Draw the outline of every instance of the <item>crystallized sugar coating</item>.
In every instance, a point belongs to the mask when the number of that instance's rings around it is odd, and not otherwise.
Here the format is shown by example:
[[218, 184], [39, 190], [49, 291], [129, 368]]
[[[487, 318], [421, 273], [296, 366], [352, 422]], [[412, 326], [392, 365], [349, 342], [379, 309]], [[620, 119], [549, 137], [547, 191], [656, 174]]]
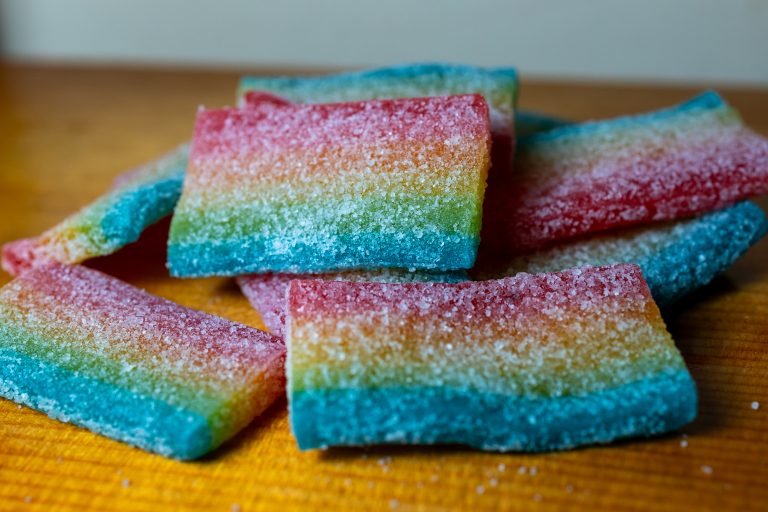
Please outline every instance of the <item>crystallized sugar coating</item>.
[[264, 102], [258, 108], [199, 111], [183, 193], [173, 217], [169, 243], [169, 268], [174, 276], [229, 275], [257, 272], [321, 272], [363, 268], [397, 268], [447, 270], [468, 268], [473, 264], [478, 244], [483, 194], [489, 161], [489, 132], [487, 103], [477, 95], [310, 105], [280, 105]]
[[731, 265], [753, 245], [768, 232], [768, 218], [758, 206], [750, 202], [744, 202], [722, 210], [705, 214], [693, 219], [673, 221], [636, 228], [627, 228], [590, 237], [586, 239], [561, 244], [529, 254], [483, 266], [475, 270], [474, 277], [481, 279], [494, 279], [523, 272], [550, 272], [587, 265], [605, 265], [619, 263], [634, 263], [640, 266], [654, 298], [659, 305], [669, 304], [697, 288], [705, 285]]
[[2, 253], [2, 268], [14, 276], [31, 267], [51, 261], [66, 263], [78, 263], [87, 259], [112, 253], [137, 239], [143, 230], [161, 218], [171, 213], [180, 195], [189, 149], [187, 145], [183, 145], [158, 160], [119, 176], [111, 190], [38, 237], [20, 240], [6, 244]]
[[606, 267], [587, 267], [554, 274], [522, 274], [502, 280], [453, 284], [435, 283], [384, 284], [312, 280], [290, 282], [286, 326], [288, 391], [291, 426], [301, 448], [388, 443], [461, 443], [484, 449], [536, 451], [567, 448], [590, 443], [603, 443], [622, 437], [662, 433], [691, 421], [696, 415], [696, 389], [651, 297], [638, 266], [625, 264]]
[[0, 396], [45, 412], [53, 418], [77, 424], [93, 431], [166, 456], [183, 459], [197, 458], [213, 449], [240, 430], [281, 394], [284, 381], [284, 344], [272, 335], [161, 299], [97, 271], [83, 267], [44, 263], [26, 272], [0, 290]]
[[286, 295], [290, 281], [298, 279], [302, 280], [317, 279], [357, 282], [382, 282], [387, 283], [422, 282], [456, 282], [465, 281], [469, 278], [465, 272], [436, 273], [432, 272], [414, 272], [398, 269], [379, 269], [364, 271], [351, 271], [329, 274], [257, 274], [237, 277], [237, 281], [242, 291], [252, 305], [256, 309], [265, 325], [273, 335], [282, 337], [284, 334]]
[[[472, 66], [445, 64], [411, 64], [349, 73], [301, 77], [242, 77], [238, 93], [240, 105], [247, 107], [264, 101], [264, 93], [276, 94], [291, 101], [299, 103], [321, 103], [466, 94], [481, 94], [488, 102], [491, 121], [491, 167], [488, 172], [488, 185], [483, 213], [483, 218], [495, 218], [494, 213], [487, 210], [505, 205], [504, 199], [494, 200], [499, 191], [505, 189], [511, 173], [518, 117], [515, 110], [518, 87], [517, 73], [511, 68], [481, 68]], [[524, 130], [533, 123], [541, 129], [547, 124], [540, 116], [523, 116]], [[489, 228], [484, 224], [482, 228], [485, 233]], [[491, 233], [499, 231], [492, 228]]]
[[515, 167], [511, 182], [498, 197], [488, 195], [486, 224], [495, 232], [483, 231], [484, 242], [508, 253], [523, 254], [556, 241], [617, 227], [689, 216], [726, 206], [747, 197], [768, 192], [768, 140], [748, 130], [735, 112], [715, 93], [709, 92], [676, 107], [644, 115], [567, 126], [521, 138], [518, 143]]

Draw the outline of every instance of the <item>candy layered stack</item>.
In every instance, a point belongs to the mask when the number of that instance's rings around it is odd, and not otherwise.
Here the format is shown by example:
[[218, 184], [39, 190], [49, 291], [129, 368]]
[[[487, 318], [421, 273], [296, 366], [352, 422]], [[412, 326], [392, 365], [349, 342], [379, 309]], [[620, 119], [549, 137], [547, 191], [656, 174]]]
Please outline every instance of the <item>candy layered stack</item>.
[[486, 210], [483, 239], [497, 250], [515, 254], [525, 253], [557, 241], [617, 227], [689, 216], [726, 206], [748, 197], [768, 192], [768, 140], [753, 133], [744, 126], [737, 114], [716, 93], [706, 93], [682, 105], [650, 114], [568, 126], [521, 138], [518, 143], [513, 182]]
[[395, 283], [418, 282], [459, 282], [469, 280], [465, 272], [436, 273], [426, 272], [413, 272], [397, 269], [380, 269], [364, 271], [351, 271], [329, 274], [258, 274], [238, 277], [237, 281], [243, 293], [260, 316], [264, 324], [272, 334], [282, 337], [284, 333], [286, 297], [290, 281], [298, 279], [306, 280], [315, 279], [358, 282], [374, 282]]
[[77, 263], [93, 257], [109, 254], [136, 240], [145, 228], [173, 211], [180, 194], [187, 162], [188, 147], [184, 145], [162, 158], [120, 176], [110, 191], [38, 237], [11, 242], [3, 247], [2, 266], [9, 274], [16, 275], [30, 267], [47, 262]]
[[465, 269], [473, 265], [479, 240], [483, 194], [488, 167], [490, 138], [487, 103], [480, 95], [455, 96], [315, 105], [269, 105], [247, 110], [224, 109], [199, 111], [182, 196], [175, 211], [170, 232], [168, 264], [173, 276], [225, 275], [271, 271], [314, 272], [387, 267], [446, 270]]
[[696, 389], [652, 299], [638, 267], [630, 264], [607, 267], [576, 269], [556, 274], [522, 275], [497, 281], [444, 284], [429, 283], [409, 284], [354, 283], [331, 281], [293, 281], [289, 287], [286, 333], [288, 348], [288, 391], [291, 425], [301, 449], [379, 443], [461, 443], [484, 449], [537, 451], [568, 448], [588, 443], [604, 443], [620, 437], [661, 433], [690, 422], [696, 415]]
[[[287, 338], [290, 422], [301, 448], [388, 443], [459, 443], [490, 450], [554, 450], [668, 431], [690, 422], [696, 415], [696, 389], [651, 297], [664, 305], [712, 279], [768, 231], [766, 216], [754, 205], [737, 201], [768, 191], [768, 141], [746, 129], [734, 111], [712, 92], [679, 106], [646, 115], [579, 124], [536, 114], [516, 113], [523, 131], [513, 173], [517, 80], [514, 70], [445, 65], [413, 65], [321, 77], [242, 79], [238, 109], [199, 110], [191, 145], [120, 179], [109, 193], [41, 236], [6, 246], [2, 266], [20, 276], [0, 291], [0, 395], [147, 450], [183, 459], [195, 458], [217, 447], [262, 411], [284, 390], [286, 349], [279, 338], [165, 301], [88, 268], [64, 266], [118, 250], [175, 206], [168, 247], [168, 266], [174, 276], [234, 275], [272, 332]], [[474, 267], [482, 228], [483, 266]], [[467, 282], [467, 268], [473, 277], [493, 280]]]
[[44, 412], [54, 418], [78, 424], [98, 433], [165, 455], [182, 459], [196, 458], [210, 451], [241, 429], [283, 392], [285, 347], [271, 335], [155, 297], [109, 276], [85, 267], [41, 264], [0, 289], [0, 395]]
[[529, 254], [482, 265], [472, 273], [478, 279], [493, 279], [523, 272], [550, 272], [587, 265], [604, 265], [626, 262], [634, 263], [640, 266], [654, 298], [659, 305], [667, 305], [693, 290], [705, 285], [731, 265], [768, 232], [768, 217], [755, 203], [745, 202], [728, 208], [689, 219], [633, 228], [627, 228], [561, 244]]

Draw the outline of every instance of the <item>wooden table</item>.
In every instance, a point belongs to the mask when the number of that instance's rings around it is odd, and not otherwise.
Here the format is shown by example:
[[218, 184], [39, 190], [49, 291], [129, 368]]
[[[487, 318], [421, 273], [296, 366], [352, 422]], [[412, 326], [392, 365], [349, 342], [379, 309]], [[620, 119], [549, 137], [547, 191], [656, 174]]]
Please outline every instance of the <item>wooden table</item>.
[[[456, 448], [391, 447], [299, 453], [288, 427], [285, 401], [280, 401], [236, 438], [202, 462], [182, 463], [150, 455], [0, 399], [0, 510], [216, 510], [220, 511], [373, 509], [394, 510], [768, 510], [768, 240], [764, 240], [727, 273], [665, 316], [699, 386], [702, 401], [698, 421], [679, 432], [655, 439], [626, 441], [609, 446], [542, 455], [492, 454]], [[232, 103], [237, 74], [227, 73], [5, 66], [0, 68], [0, 242], [36, 234], [103, 191], [117, 173], [160, 154], [188, 137], [197, 105], [218, 106]], [[161, 229], [140, 244], [95, 263], [97, 267], [170, 299], [259, 327], [261, 323], [230, 279], [171, 280], [164, 271]], [[611, 116], [665, 106], [692, 95], [696, 89], [524, 82], [520, 105], [577, 119]], [[726, 96], [754, 128], [768, 135], [768, 91], [724, 90]]]

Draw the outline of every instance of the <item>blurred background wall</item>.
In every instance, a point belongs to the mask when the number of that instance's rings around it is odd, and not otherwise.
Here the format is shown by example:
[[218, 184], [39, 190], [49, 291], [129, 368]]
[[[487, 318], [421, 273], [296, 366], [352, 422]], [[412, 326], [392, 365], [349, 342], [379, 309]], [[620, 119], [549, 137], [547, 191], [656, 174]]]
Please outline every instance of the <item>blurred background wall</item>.
[[515, 65], [528, 76], [737, 84], [768, 86], [768, 0], [376, 0], [282, 0], [270, 2], [247, 0], [0, 0], [0, 51], [5, 60], [204, 66], [248, 68], [344, 68], [412, 61], [451, 61], [490, 65]]

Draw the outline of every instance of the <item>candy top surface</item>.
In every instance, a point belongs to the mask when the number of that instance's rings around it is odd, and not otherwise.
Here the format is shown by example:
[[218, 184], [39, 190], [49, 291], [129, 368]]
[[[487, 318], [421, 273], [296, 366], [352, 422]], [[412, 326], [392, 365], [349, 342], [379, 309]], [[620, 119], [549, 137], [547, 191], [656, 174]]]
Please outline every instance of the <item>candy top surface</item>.
[[211, 407], [220, 408], [223, 401], [239, 397], [280, 366], [285, 348], [280, 340], [266, 333], [159, 298], [97, 271], [80, 266], [69, 266], [52, 263], [28, 270], [0, 290], [0, 326], [4, 347], [75, 372], [207, 415], [212, 414]]
[[488, 102], [492, 111], [510, 122], [517, 96], [517, 72], [511, 68], [481, 68], [468, 66], [441, 64], [417, 64], [322, 76], [288, 77], [242, 77], [237, 96], [242, 99], [247, 92], [255, 90], [272, 92], [295, 102], [315, 103], [437, 96], [474, 93], [483, 95]]
[[[188, 172], [179, 209], [183, 210], [195, 193], [214, 201], [224, 196], [253, 193], [249, 200], [267, 196], [272, 191], [299, 199], [315, 186], [324, 184], [331, 195], [350, 194], [360, 196], [391, 191], [400, 186], [434, 195], [476, 191], [478, 171], [487, 168], [489, 136], [487, 105], [479, 95], [373, 101], [337, 104], [289, 105], [262, 104], [261, 108], [248, 110], [226, 109], [203, 111], [198, 114]], [[238, 196], [238, 203], [247, 198]]]
[[194, 165], [205, 156], [213, 159], [242, 157], [252, 154], [265, 155], [293, 150], [302, 151], [336, 147], [345, 142], [380, 146], [425, 140], [438, 140], [449, 146], [464, 137], [486, 138], [488, 134], [487, 121], [487, 105], [480, 95], [463, 95], [451, 97], [419, 98], [396, 101], [389, 100], [307, 105], [263, 103], [261, 108], [244, 110], [236, 109], [205, 110], [198, 113], [194, 136], [194, 145], [191, 158]]
[[289, 288], [286, 339], [289, 349], [289, 385], [291, 389], [421, 386], [444, 386], [488, 392], [532, 396], [557, 396], [578, 395], [685, 368], [637, 266], [624, 264], [605, 267], [588, 267], [551, 274], [522, 274], [502, 280], [453, 284], [431, 283], [407, 284], [360, 283], [316, 281], [292, 281]]

